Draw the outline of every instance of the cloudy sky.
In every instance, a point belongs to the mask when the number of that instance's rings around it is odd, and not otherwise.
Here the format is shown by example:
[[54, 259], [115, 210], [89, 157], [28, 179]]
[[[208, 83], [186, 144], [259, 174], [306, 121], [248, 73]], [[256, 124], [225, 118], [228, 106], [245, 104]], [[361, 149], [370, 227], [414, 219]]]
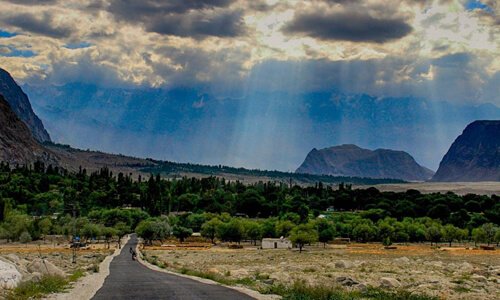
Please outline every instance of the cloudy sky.
[[26, 90], [33, 104], [55, 141], [78, 147], [172, 160], [285, 170], [295, 170], [310, 149], [331, 146], [341, 143], [353, 143], [373, 149], [383, 147], [408, 151], [421, 163], [435, 169], [451, 143], [471, 120], [498, 117], [498, 109], [485, 106], [488, 102], [500, 106], [500, 2], [496, 0], [222, 0], [39, 0], [0, 0], [0, 67], [9, 71]]
[[[287, 1], [269, 0], [172, 0], [168, 1], [150, 0], [139, 1], [125, 0], [13, 0], [0, 2], [0, 65], [22, 83], [59, 85], [71, 82], [81, 82], [109, 86], [136, 86], [159, 87], [196, 86], [221, 96], [237, 96], [251, 89], [316, 91], [334, 86], [347, 92], [364, 93], [380, 96], [414, 96], [451, 101], [499, 103], [500, 69], [500, 3], [496, 0], [334, 0]], [[271, 68], [275, 79], [282, 72], [293, 72], [297, 82], [292, 85], [254, 75], [259, 68]]]

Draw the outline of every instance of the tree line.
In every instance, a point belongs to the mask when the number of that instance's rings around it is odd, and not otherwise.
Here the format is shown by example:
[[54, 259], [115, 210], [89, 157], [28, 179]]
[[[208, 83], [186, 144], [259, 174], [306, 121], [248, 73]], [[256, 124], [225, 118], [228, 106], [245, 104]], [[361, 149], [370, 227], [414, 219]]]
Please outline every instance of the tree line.
[[404, 192], [381, 192], [374, 188], [354, 189], [349, 184], [327, 185], [320, 182], [306, 187], [270, 181], [246, 185], [238, 181], [229, 181], [216, 177], [164, 180], [158, 174], [133, 180], [131, 174], [115, 174], [106, 168], [90, 173], [83, 168], [74, 173], [59, 168], [37, 163], [30, 167], [25, 166], [13, 167], [0, 162], [0, 235], [12, 239], [19, 239], [24, 233], [24, 238], [38, 238], [46, 234], [68, 234], [74, 227], [72, 222], [78, 222], [79, 235], [86, 237], [95, 236], [108, 237], [135, 230], [159, 237], [174, 235], [184, 239], [192, 233], [201, 231], [204, 224], [213, 224], [212, 239], [236, 241], [240, 239], [258, 240], [254, 237], [277, 237], [291, 235], [292, 231], [298, 236], [317, 227], [317, 218], [327, 210], [331, 211], [322, 222], [332, 222], [327, 231], [316, 230], [317, 241], [323, 240], [328, 236], [350, 237], [362, 241], [386, 240], [397, 241], [428, 241], [435, 242], [447, 240], [453, 235], [455, 240], [477, 237], [478, 241], [494, 241], [490, 228], [496, 228], [500, 223], [500, 199], [497, 195], [487, 196], [470, 194], [462, 196], [451, 193], [423, 194], [415, 190]]

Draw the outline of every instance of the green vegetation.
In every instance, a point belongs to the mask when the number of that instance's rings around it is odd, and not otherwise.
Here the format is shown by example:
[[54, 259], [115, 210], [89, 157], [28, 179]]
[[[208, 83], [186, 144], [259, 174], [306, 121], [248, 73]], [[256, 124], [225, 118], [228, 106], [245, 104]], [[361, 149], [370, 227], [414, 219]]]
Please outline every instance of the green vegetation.
[[237, 181], [231, 182], [216, 177], [164, 180], [158, 175], [151, 175], [148, 180], [132, 180], [131, 176], [120, 173], [115, 175], [106, 168], [88, 175], [84, 168], [75, 173], [37, 163], [30, 167], [11, 168], [5, 164], [0, 164], [0, 237], [13, 241], [27, 242], [44, 238], [49, 234], [75, 235], [86, 241], [98, 239], [108, 242], [134, 230], [150, 244], [156, 240], [162, 241], [173, 235], [182, 241], [193, 232], [199, 232], [212, 242], [223, 241], [238, 243], [243, 240], [255, 242], [264, 237], [289, 237], [300, 246], [318, 241], [326, 243], [337, 237], [347, 237], [360, 242], [382, 241], [395, 242], [447, 242], [450, 246], [454, 242], [473, 240], [478, 243], [500, 243], [500, 197], [494, 195], [490, 197], [472, 194], [461, 196], [451, 193], [422, 194], [414, 189], [403, 193], [381, 192], [374, 188], [354, 189], [349, 185], [328, 186], [320, 182], [308, 187], [292, 186], [277, 182], [260, 182], [249, 186]]
[[414, 294], [407, 291], [386, 291], [374, 288], [369, 288], [365, 291], [347, 291], [339, 287], [325, 286], [310, 286], [303, 282], [299, 281], [290, 286], [282, 285], [273, 285], [268, 288], [269, 289], [262, 291], [267, 293], [281, 295], [284, 300], [349, 300], [362, 299], [385, 300], [436, 300], [439, 298], [424, 295]]
[[27, 281], [20, 284], [8, 294], [7, 299], [10, 300], [19, 300], [36, 299], [43, 298], [43, 296], [53, 293], [57, 293], [64, 292], [68, 288], [71, 283], [76, 281], [85, 275], [84, 271], [79, 269], [67, 278], [59, 276], [51, 275], [46, 275], [42, 277], [39, 281]]

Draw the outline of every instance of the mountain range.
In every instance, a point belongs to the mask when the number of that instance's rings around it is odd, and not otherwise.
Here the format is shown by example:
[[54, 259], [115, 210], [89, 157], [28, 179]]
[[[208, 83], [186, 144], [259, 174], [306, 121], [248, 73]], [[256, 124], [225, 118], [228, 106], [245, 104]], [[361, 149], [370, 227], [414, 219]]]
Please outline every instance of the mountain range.
[[460, 136], [455, 140], [441, 162], [438, 170], [432, 179], [434, 181], [461, 182], [480, 181], [500, 181], [500, 121], [486, 120], [481, 121], [476, 121], [468, 125]]
[[27, 96], [17, 84], [8, 72], [0, 68], [0, 93], [16, 114], [29, 128], [34, 138], [39, 141], [42, 142], [50, 141], [51, 139], [42, 122], [34, 112], [29, 101]]
[[468, 104], [430, 101], [413, 98], [388, 98], [365, 95], [348, 95], [335, 90], [319, 93], [248, 92], [240, 97], [220, 97], [201, 89], [187, 88], [168, 89], [154, 88], [107, 88], [84, 84], [70, 84], [61, 86], [23, 86], [35, 109], [56, 141], [85, 149], [98, 149], [108, 152], [173, 161], [188, 161], [201, 164], [224, 165], [252, 168], [294, 171], [313, 147], [318, 149], [340, 144], [354, 144], [367, 149], [397, 149], [410, 153], [419, 162], [433, 170], [437, 169], [442, 158], [455, 138], [460, 134], [467, 124], [479, 119], [500, 119], [500, 108], [492, 104]]
[[[68, 94], [64, 92], [64, 87], [51, 87], [55, 90], [43, 97], [45, 105], [36, 107], [50, 116], [57, 131], [73, 136], [76, 126], [64, 126], [64, 120], [89, 125], [87, 135], [79, 135], [81, 141], [105, 139], [114, 142], [117, 136], [105, 134], [109, 128], [123, 133], [125, 137], [134, 131], [137, 136], [137, 140], [120, 140], [128, 145], [137, 146], [135, 141], [142, 143], [151, 142], [145, 150], [157, 149], [156, 138], [168, 135], [170, 151], [179, 151], [184, 143], [191, 142], [191, 147], [206, 152], [209, 158], [214, 148], [194, 147], [192, 134], [197, 132], [191, 124], [201, 125], [203, 130], [193, 136], [206, 132], [205, 141], [218, 136], [211, 144], [221, 146], [227, 153], [235, 149], [229, 144], [219, 144], [224, 138], [237, 136], [238, 128], [251, 135], [261, 129], [261, 121], [271, 127], [273, 135], [261, 133], [264, 141], [249, 149], [245, 149], [245, 137], [238, 138], [244, 145], [237, 145], [237, 150], [249, 151], [268, 149], [258, 147], [271, 142], [273, 157], [287, 158], [286, 151], [279, 151], [280, 144], [286, 144], [290, 137], [280, 138], [280, 134], [292, 133], [298, 135], [302, 126], [313, 136], [301, 136], [295, 143], [304, 145], [315, 136], [327, 136], [333, 132], [338, 139], [360, 137], [386, 136], [390, 130], [381, 125], [386, 124], [393, 131], [390, 138], [407, 139], [403, 119], [407, 118], [420, 125], [421, 135], [415, 135], [414, 147], [417, 152], [418, 139], [426, 135], [425, 126], [438, 126], [424, 123], [429, 116], [429, 111], [425, 109], [427, 102], [404, 99], [378, 99], [366, 96], [328, 98], [324, 95], [309, 95], [302, 99], [303, 107], [292, 112], [292, 100], [297, 98], [280, 98], [284, 95], [255, 95], [244, 110], [241, 102], [233, 99], [217, 99], [205, 94], [201, 95], [192, 90], [112, 90], [90, 89], [86, 87], [69, 89], [77, 94], [63, 100]], [[28, 163], [39, 160], [73, 170], [82, 166], [92, 170], [107, 166], [118, 171], [142, 174], [150, 172], [176, 176], [189, 175], [203, 175], [232, 176], [236, 180], [247, 178], [287, 181], [291, 178], [308, 183], [322, 181], [331, 183], [342, 181], [364, 183], [386, 182], [417, 181], [428, 180], [432, 175], [432, 171], [419, 165], [412, 156], [405, 152], [386, 149], [369, 150], [350, 144], [311, 151], [296, 173], [273, 171], [195, 164], [182, 164], [166, 161], [139, 158], [96, 151], [86, 151], [50, 142], [50, 137], [43, 124], [33, 111], [27, 96], [6, 71], [1, 71], [0, 86], [2, 122], [0, 141], [1, 160], [14, 164]], [[452, 181], [458, 178], [453, 175], [466, 171], [474, 176], [462, 176], [460, 180], [498, 180], [498, 121], [482, 121], [472, 123], [454, 143], [443, 160], [433, 180], [438, 181]], [[495, 105], [467, 106], [450, 106], [445, 120], [450, 122], [467, 119], [475, 115], [498, 115], [498, 109]], [[314, 117], [303, 123], [289, 122], [285, 129], [268, 122], [270, 115], [281, 109], [286, 109], [279, 116], [298, 121], [304, 111]], [[245, 116], [246, 121], [236, 125], [238, 116]], [[360, 131], [360, 129], [378, 123], [378, 127]], [[332, 125], [331, 132], [318, 126]], [[408, 114], [408, 107], [415, 109], [412, 115]], [[434, 110], [441, 105], [448, 105], [443, 103], [434, 104]], [[439, 136], [444, 134], [442, 130], [434, 133]], [[99, 119], [108, 121], [104, 127]], [[340, 122], [343, 128], [338, 128], [335, 122]], [[409, 135], [417, 134], [410, 129]], [[206, 125], [207, 118], [213, 121]], [[152, 108], [151, 101], [157, 106]], [[131, 148], [124, 148], [124, 153]]]

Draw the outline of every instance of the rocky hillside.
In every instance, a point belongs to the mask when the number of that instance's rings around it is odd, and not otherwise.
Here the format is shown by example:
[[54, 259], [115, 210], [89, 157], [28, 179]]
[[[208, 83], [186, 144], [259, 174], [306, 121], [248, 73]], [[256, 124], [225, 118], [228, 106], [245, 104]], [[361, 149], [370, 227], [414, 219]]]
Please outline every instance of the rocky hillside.
[[299, 173], [332, 175], [339, 176], [350, 176], [376, 178], [389, 178], [400, 179], [410, 181], [422, 181], [430, 179], [434, 175], [432, 171], [419, 165], [412, 156], [405, 152], [384, 149], [370, 150], [361, 148], [355, 145], [343, 145], [319, 150], [314, 149], [308, 154], [305, 160], [302, 164], [295, 172]]
[[447, 153], [442, 160], [438, 170], [434, 176], [432, 181], [459, 182], [496, 181], [500, 181], [500, 121], [476, 121], [468, 125], [460, 136], [454, 142]]
[[32, 163], [38, 160], [43, 162], [55, 164], [56, 163], [54, 155], [42, 146], [35, 140], [26, 124], [21, 121], [4, 98], [0, 94], [0, 161], [7, 162], [11, 164], [27, 164]]
[[29, 101], [27, 96], [17, 84], [8, 72], [0, 68], [0, 93], [8, 103], [17, 116], [26, 124], [32, 133], [35, 139], [41, 142], [50, 141], [50, 137], [48, 133], [45, 129], [40, 119], [35, 114]]

